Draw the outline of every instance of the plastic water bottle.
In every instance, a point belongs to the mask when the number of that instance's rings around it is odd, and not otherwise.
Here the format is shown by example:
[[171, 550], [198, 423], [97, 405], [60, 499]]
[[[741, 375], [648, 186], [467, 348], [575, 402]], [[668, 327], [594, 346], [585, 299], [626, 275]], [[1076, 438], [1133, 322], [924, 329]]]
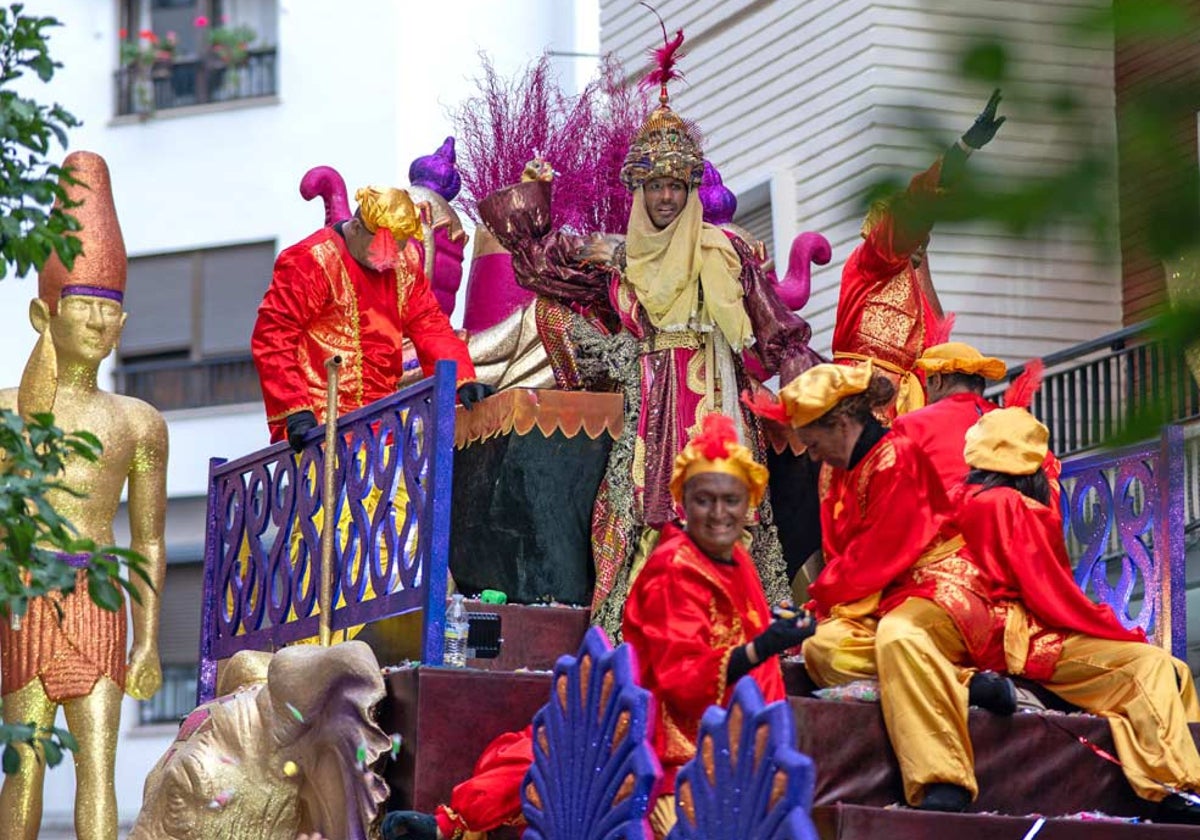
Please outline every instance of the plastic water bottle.
[[444, 654], [444, 663], [445, 667], [466, 668], [466, 654], [469, 624], [467, 611], [462, 593], [455, 593], [452, 597], [451, 601], [447, 608], [445, 619]]

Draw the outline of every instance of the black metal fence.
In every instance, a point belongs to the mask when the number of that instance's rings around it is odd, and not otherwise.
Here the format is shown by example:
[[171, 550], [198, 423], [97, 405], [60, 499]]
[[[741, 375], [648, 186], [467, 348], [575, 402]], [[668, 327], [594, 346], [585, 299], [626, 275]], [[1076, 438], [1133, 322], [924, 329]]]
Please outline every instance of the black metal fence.
[[261, 401], [261, 391], [257, 374], [249, 354], [235, 355], [197, 360], [183, 359], [179, 360], [129, 361], [122, 363], [116, 371], [118, 392], [145, 400], [161, 411]]
[[[1183, 354], [1172, 350], [1149, 335], [1147, 323], [1142, 323], [1045, 357], [1045, 375], [1041, 391], [1036, 395], [1031, 409], [1050, 430], [1052, 450], [1061, 457], [1100, 445], [1125, 428], [1130, 418], [1143, 412], [1156, 412], [1155, 419], [1161, 422], [1180, 422], [1200, 415], [1200, 393]], [[1009, 380], [1022, 373], [1023, 367], [1016, 367], [1009, 372]], [[1003, 390], [1002, 386], [989, 396], [996, 398]]]
[[212, 103], [275, 95], [277, 88], [276, 65], [277, 50], [273, 47], [248, 51], [245, 63], [231, 67], [210, 57], [156, 64], [152, 67], [125, 66], [115, 71], [116, 115], [151, 114], [156, 111]]

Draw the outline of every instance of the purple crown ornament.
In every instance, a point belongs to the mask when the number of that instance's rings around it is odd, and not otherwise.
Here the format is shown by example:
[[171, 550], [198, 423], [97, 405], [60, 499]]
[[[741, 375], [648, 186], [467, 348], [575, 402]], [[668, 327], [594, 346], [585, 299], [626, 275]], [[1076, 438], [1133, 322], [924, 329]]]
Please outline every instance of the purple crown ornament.
[[439, 194], [448, 201], [454, 199], [461, 187], [461, 179], [456, 167], [455, 139], [450, 135], [433, 154], [420, 157], [411, 162], [409, 173], [409, 180], [412, 185], [426, 187]]
[[737, 197], [723, 183], [720, 173], [711, 162], [705, 160], [702, 179], [699, 188], [699, 194], [703, 209], [703, 220], [713, 225], [723, 225], [731, 223], [737, 210]]

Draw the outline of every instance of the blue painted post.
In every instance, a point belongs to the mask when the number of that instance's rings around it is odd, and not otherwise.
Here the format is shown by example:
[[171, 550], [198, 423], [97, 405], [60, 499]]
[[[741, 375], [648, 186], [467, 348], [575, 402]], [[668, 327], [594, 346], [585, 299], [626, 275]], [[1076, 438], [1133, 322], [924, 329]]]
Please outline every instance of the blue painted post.
[[1180, 425], [1168, 425], [1163, 430], [1160, 446], [1157, 481], [1160, 491], [1159, 530], [1155, 537], [1164, 560], [1163, 581], [1164, 591], [1162, 602], [1164, 627], [1162, 637], [1175, 657], [1186, 660], [1187, 654], [1185, 518], [1186, 520], [1184, 430]]
[[220, 513], [217, 509], [219, 502], [218, 482], [214, 472], [228, 459], [220, 458], [210, 458], [210, 470], [206, 516], [206, 535], [205, 539], [202, 620], [199, 650], [199, 669], [197, 691], [197, 706], [214, 698], [217, 675], [217, 662], [213, 655], [214, 637], [217, 627], [218, 596], [216, 578], [219, 561], [218, 545]]
[[422, 663], [429, 665], [443, 665], [446, 593], [447, 589], [453, 477], [453, 455], [455, 435], [456, 363], [444, 359], [436, 364], [430, 427], [424, 433], [432, 436], [430, 456], [429, 516], [427, 533], [423, 535], [428, 550], [424, 559], [426, 566], [424, 576], [425, 594], [422, 653]]

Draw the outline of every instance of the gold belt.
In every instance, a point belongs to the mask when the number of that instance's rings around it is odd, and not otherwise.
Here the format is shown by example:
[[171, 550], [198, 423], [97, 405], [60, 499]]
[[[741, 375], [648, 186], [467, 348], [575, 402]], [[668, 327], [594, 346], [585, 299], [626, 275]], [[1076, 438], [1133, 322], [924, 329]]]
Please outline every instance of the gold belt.
[[948, 558], [965, 547], [965, 541], [962, 535], [958, 535], [931, 546], [915, 561], [913, 568], [921, 568]]
[[703, 346], [703, 338], [701, 334], [693, 331], [661, 331], [641, 341], [639, 348], [642, 355], [669, 349], [685, 349], [698, 350]]

